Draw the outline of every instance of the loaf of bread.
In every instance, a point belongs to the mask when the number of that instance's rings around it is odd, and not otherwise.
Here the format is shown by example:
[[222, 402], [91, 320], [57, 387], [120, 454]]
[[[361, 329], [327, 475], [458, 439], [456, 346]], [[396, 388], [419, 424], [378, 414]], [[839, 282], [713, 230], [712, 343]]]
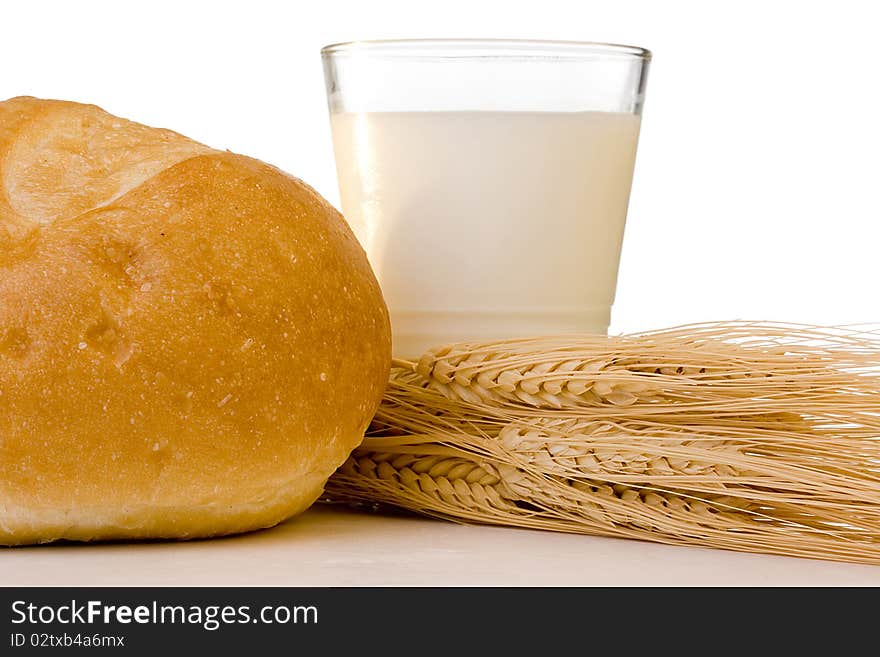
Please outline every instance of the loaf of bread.
[[0, 102], [0, 544], [26, 544], [60, 539], [189, 538], [227, 534], [271, 526], [307, 508], [320, 494], [327, 479], [361, 440], [387, 382], [391, 354], [388, 312], [364, 253], [340, 214], [303, 182], [257, 160], [207, 147], [170, 131], [148, 127], [110, 115], [95, 106], [25, 97]]

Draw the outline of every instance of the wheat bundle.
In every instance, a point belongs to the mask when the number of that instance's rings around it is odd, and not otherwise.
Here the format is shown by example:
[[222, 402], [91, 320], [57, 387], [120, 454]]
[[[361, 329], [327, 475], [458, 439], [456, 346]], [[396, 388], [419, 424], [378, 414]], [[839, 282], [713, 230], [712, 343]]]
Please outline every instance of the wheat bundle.
[[328, 495], [331, 500], [379, 502], [453, 520], [618, 536], [663, 542], [880, 564], [880, 334], [871, 331], [778, 324], [735, 322], [697, 325], [617, 337], [563, 336], [448, 346], [429, 351], [418, 362], [396, 361], [385, 397], [364, 443], [329, 482]]

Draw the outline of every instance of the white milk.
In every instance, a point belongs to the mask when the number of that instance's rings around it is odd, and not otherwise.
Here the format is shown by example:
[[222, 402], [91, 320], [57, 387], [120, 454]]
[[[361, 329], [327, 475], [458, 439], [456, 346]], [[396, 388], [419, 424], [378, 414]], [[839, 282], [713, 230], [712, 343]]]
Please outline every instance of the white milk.
[[460, 340], [501, 338], [571, 331], [605, 333], [609, 324], [640, 122], [638, 115], [606, 112], [423, 112], [334, 113], [331, 120], [343, 212], [368, 254], [390, 308], [396, 356], [416, 356], [429, 346]]

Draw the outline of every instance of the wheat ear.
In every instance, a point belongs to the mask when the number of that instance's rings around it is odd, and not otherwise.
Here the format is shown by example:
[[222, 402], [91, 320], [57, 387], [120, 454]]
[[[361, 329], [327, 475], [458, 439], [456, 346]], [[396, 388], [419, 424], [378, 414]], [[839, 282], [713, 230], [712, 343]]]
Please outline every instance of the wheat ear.
[[[703, 495], [659, 487], [612, 485], [604, 482], [551, 476], [537, 469], [523, 469], [501, 462], [491, 462], [450, 446], [427, 454], [412, 453], [404, 443], [375, 452], [359, 449], [329, 482], [326, 495], [336, 501], [365, 501], [391, 504], [448, 520], [604, 535], [668, 543], [880, 564], [880, 523], [875, 516], [841, 529], [841, 515], [810, 507], [757, 503], [730, 495]], [[850, 509], [850, 521], [856, 512]]]
[[876, 331], [746, 323], [701, 324], [620, 337], [564, 336], [449, 346], [432, 350], [417, 362], [395, 361], [387, 390], [364, 444], [328, 484], [330, 498], [386, 503], [461, 522], [479, 522], [870, 563], [880, 563], [880, 340]]
[[[428, 352], [416, 363], [398, 363], [418, 374], [428, 386], [450, 397], [473, 403], [552, 409], [579, 407], [603, 408], [612, 413], [617, 410], [655, 414], [717, 410], [723, 404], [727, 413], [766, 412], [770, 404], [776, 410], [836, 417], [839, 413], [864, 411], [864, 395], [880, 394], [880, 376], [875, 370], [880, 339], [876, 333], [769, 324], [750, 324], [748, 332], [738, 323], [719, 324], [606, 338], [594, 336], [562, 336], [441, 347]], [[866, 414], [863, 420], [880, 429], [880, 419]]]

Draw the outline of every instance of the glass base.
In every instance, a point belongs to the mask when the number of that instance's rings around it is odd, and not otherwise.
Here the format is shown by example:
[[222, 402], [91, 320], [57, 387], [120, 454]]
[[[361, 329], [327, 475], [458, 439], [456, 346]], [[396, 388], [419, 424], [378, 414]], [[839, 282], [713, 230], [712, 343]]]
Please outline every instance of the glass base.
[[566, 333], [577, 333], [606, 334], [610, 321], [610, 306], [598, 306], [579, 310], [501, 311], [390, 311], [391, 318], [394, 356], [398, 358], [414, 360], [431, 348], [455, 342], [488, 341]]

